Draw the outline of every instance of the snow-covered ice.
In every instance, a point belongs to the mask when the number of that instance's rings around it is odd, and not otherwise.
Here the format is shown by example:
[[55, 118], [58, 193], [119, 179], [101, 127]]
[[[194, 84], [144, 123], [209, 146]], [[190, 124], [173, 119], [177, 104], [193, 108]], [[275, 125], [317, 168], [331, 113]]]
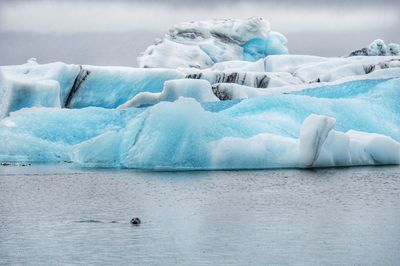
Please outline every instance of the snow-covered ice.
[[389, 56], [393, 56], [400, 55], [400, 44], [393, 43], [389, 43], [387, 46], [384, 41], [380, 39], [377, 39], [371, 43], [368, 47], [369, 48], [363, 48], [359, 50], [354, 51], [348, 56], [356, 56], [360, 55], [367, 56], [384, 56], [388, 55]]
[[203, 68], [207, 68], [218, 62], [236, 60], [255, 61], [268, 55], [277, 54], [285, 54], [289, 52], [286, 46], [287, 41], [286, 37], [279, 33], [270, 31], [270, 27], [268, 22], [262, 18], [258, 18], [254, 17], [246, 20], [234, 19], [218, 19], [206, 21], [186, 22], [175, 25], [165, 36], [163, 40], [159, 40], [153, 45], [149, 47], [139, 56], [138, 61], [140, 67], [160, 67], [175, 68], [180, 67]]
[[177, 24], [162, 41], [150, 47], [139, 58], [141, 68], [125, 67], [106, 67], [60, 63], [40, 64], [32, 59], [20, 66], [0, 66], [0, 162], [71, 162], [90, 167], [116, 167], [177, 170], [192, 169], [258, 169], [288, 167], [300, 168], [361, 165], [400, 164], [400, 56], [396, 55], [396, 44], [385, 45], [378, 39], [367, 48], [368, 54], [346, 57], [325, 57], [287, 54], [286, 39], [283, 35], [271, 31], [267, 22], [259, 17], [246, 20], [217, 20]]

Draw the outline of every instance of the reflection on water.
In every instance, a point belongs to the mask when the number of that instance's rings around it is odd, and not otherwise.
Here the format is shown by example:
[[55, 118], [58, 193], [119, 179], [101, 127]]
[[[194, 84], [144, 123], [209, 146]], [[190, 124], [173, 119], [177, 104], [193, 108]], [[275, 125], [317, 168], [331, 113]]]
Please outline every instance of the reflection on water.
[[[127, 170], [90, 170], [76, 169], [66, 166], [2, 166], [0, 170], [0, 264], [56, 265], [65, 263], [100, 264], [171, 265], [175, 264], [210, 265], [254, 265], [277, 264], [304, 265], [347, 264], [396, 265], [400, 259], [400, 167], [350, 168], [339, 169], [255, 171], [181, 172], [142, 172]], [[142, 223], [138, 226], [130, 225], [132, 217], [140, 217]]]

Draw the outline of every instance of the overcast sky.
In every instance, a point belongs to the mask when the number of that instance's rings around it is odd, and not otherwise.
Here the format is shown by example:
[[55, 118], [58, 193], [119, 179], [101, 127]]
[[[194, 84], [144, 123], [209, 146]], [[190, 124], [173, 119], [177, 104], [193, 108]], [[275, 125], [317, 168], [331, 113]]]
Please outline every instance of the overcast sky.
[[136, 55], [153, 43], [153, 38], [162, 36], [172, 25], [181, 21], [200, 20], [215, 18], [247, 18], [253, 16], [260, 16], [270, 21], [272, 30], [278, 31], [286, 35], [289, 40], [288, 45], [291, 53], [303, 53], [330, 56], [346, 54], [367, 44], [377, 38], [382, 38], [389, 42], [400, 42], [400, 4], [396, 1], [344, 1], [319, 1], [317, 5], [312, 1], [301, 0], [267, 1], [216, 1], [207, 0], [141, 1], [95, 1], [91, 0], [79, 1], [63, 0], [53, 1], [47, 0], [15, 1], [1, 0], [0, 5], [0, 64], [13, 64], [22, 63], [30, 57], [37, 57], [39, 62], [62, 61], [78, 63], [109, 65], [136, 65]]

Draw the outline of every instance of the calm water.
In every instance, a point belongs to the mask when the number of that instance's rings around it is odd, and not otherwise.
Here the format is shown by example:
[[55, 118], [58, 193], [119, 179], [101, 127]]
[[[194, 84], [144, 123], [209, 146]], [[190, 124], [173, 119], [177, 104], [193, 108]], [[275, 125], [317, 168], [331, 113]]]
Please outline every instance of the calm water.
[[[258, 171], [181, 172], [142, 172], [126, 170], [87, 170], [74, 168], [70, 166], [1, 166], [0, 171], [0, 264], [47, 265], [79, 264], [114, 265], [295, 265], [400, 265], [400, 167], [351, 168], [345, 169]], [[133, 217], [140, 217], [143, 223], [139, 226], [131, 226], [128, 221]]]

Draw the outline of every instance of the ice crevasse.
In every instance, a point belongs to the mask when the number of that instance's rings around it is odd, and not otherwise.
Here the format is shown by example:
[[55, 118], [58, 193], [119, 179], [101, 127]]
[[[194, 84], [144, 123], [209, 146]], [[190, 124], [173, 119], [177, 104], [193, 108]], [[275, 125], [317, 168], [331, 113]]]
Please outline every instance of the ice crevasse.
[[[221, 57], [212, 58], [210, 65], [192, 66], [185, 64], [185, 56], [168, 58], [154, 68], [106, 67], [57, 63], [39, 64], [33, 60], [22, 66], [0, 66], [0, 162], [71, 162], [90, 167], [115, 167], [166, 170], [299, 168], [361, 165], [400, 164], [400, 57], [395, 55], [338, 57], [325, 57], [266, 53], [265, 47], [280, 46], [282, 42], [274, 43], [267, 21], [259, 19], [245, 20], [227, 20], [178, 24], [165, 40], [191, 49], [207, 43], [210, 51]], [[152, 47], [147, 50], [150, 62], [157, 62], [163, 48]], [[288, 50], [273, 49], [283, 54]], [[256, 39], [264, 35], [262, 43]], [[236, 50], [238, 57], [230, 57]], [[254, 56], [245, 58], [247, 53]]]

